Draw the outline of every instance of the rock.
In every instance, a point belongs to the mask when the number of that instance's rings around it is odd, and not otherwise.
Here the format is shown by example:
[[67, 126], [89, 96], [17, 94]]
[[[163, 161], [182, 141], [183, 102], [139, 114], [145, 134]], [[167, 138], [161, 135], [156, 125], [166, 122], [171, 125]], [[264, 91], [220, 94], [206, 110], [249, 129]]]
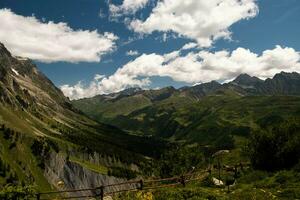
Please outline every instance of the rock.
[[[54, 186], [59, 190], [79, 189], [90, 188], [95, 188], [104, 185], [116, 184], [117, 183], [126, 182], [127, 180], [97, 173], [88, 169], [84, 168], [79, 164], [68, 161], [64, 155], [57, 153], [51, 153], [50, 158], [46, 164], [44, 174], [50, 184]], [[120, 185], [122, 186], [117, 186], [106, 188], [105, 189], [106, 192], [110, 192], [114, 191], [119, 190], [129, 189], [134, 187], [134, 185]], [[82, 195], [93, 194], [92, 190], [87, 192], [78, 192], [71, 195], [73, 196]], [[63, 187], [59, 187], [58, 184], [63, 182]], [[62, 184], [59, 184], [61, 186]]]
[[223, 186], [224, 184], [222, 181], [218, 179], [213, 177], [212, 180], [214, 184], [214, 185], [219, 186]]
[[104, 200], [112, 200], [114, 199], [110, 196], [106, 196], [105, 198], [104, 196]]

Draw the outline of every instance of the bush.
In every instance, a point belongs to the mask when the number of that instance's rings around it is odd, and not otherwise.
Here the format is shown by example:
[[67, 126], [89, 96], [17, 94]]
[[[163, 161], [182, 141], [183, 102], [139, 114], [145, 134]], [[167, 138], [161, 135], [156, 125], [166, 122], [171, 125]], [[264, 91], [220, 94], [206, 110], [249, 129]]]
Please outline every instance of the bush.
[[15, 200], [23, 200], [32, 199], [34, 196], [35, 198], [35, 189], [31, 186], [22, 187], [20, 186], [16, 186], [8, 184], [0, 191], [0, 199]]
[[137, 177], [136, 172], [133, 171], [129, 169], [120, 167], [113, 167], [109, 169], [108, 174], [110, 176], [112, 176], [121, 178], [132, 179]]
[[216, 141], [214, 146], [215, 146], [217, 150], [229, 149], [233, 149], [234, 147], [234, 139], [232, 135], [225, 134]]
[[294, 166], [298, 163], [300, 156], [300, 129], [299, 125], [293, 124], [285, 124], [278, 127], [274, 127], [267, 130], [254, 132], [251, 136], [248, 144], [246, 149], [250, 158], [252, 164], [255, 169], [258, 169], [271, 171], [284, 169], [288, 169]]
[[51, 149], [49, 145], [45, 140], [46, 139], [40, 139], [38, 140], [34, 140], [33, 144], [31, 146], [31, 150], [33, 154], [36, 158], [38, 165], [41, 169], [44, 169], [45, 167], [45, 160], [47, 160], [48, 159], [50, 155], [50, 151]]
[[240, 178], [239, 177], [239, 182], [241, 183], [245, 183], [247, 184], [256, 182], [267, 178], [268, 176], [269, 178], [269, 174], [267, 172], [261, 171], [249, 171]]
[[208, 176], [202, 181], [201, 182], [201, 186], [207, 187], [211, 187], [215, 186], [213, 181], [212, 180], [212, 176], [210, 176], [212, 175]]
[[156, 173], [158, 173], [158, 176], [163, 177], [168, 177], [177, 176], [191, 171], [193, 167], [197, 168], [202, 167], [205, 160], [202, 151], [199, 147], [190, 147], [178, 146], [171, 150], [166, 152], [162, 155], [157, 164]]

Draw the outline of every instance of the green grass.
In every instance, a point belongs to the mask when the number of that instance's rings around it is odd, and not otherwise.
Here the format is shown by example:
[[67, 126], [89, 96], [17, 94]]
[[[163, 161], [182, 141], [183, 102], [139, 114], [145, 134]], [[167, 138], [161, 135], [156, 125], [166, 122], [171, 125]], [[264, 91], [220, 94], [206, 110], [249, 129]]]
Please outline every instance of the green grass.
[[[249, 127], [251, 131], [260, 128], [257, 120], [273, 115], [281, 116], [285, 120], [295, 120], [300, 123], [299, 111], [300, 107], [300, 97], [290, 96], [255, 96], [251, 97], [229, 96], [206, 96], [198, 102], [193, 102], [186, 99], [183, 102], [181, 97], [173, 97], [157, 103], [152, 106], [137, 110], [124, 117], [119, 116], [112, 120], [111, 123], [126, 130], [146, 135], [155, 135], [168, 138], [171, 137], [180, 140], [199, 141], [209, 143], [217, 139], [218, 135], [229, 134], [235, 129], [241, 127]], [[236, 134], [247, 137], [247, 133], [241, 132]]]
[[0, 122], [1, 124], [5, 124], [9, 127], [13, 127], [16, 130], [29, 133], [33, 131], [30, 127], [26, 121], [24, 121], [26, 115], [24, 112], [16, 110], [12, 112], [10, 109], [8, 109], [1, 105], [0, 108]]
[[[270, 173], [261, 171], [254, 171], [249, 169], [244, 171], [238, 179], [235, 185], [230, 187], [229, 193], [226, 187], [218, 187], [208, 183], [209, 178], [205, 179], [202, 181], [193, 181], [189, 183], [184, 187], [180, 185], [172, 188], [165, 188], [146, 191], [132, 192], [125, 193], [113, 199], [132, 200], [143, 200], [148, 198], [140, 198], [147, 196], [154, 200], [205, 200], [209, 199], [218, 200], [250, 200], [254, 199], [259, 200], [272, 199], [281, 200], [300, 199], [300, 194], [299, 173], [295, 171], [283, 171], [274, 173]], [[212, 173], [215, 178], [217, 173]], [[222, 174], [226, 177], [226, 172]]]
[[31, 175], [34, 179], [34, 184], [37, 190], [44, 191], [52, 189], [50, 185], [45, 178], [41, 169], [37, 165], [36, 159], [32, 153], [30, 147], [33, 140], [29, 137], [24, 137], [16, 142], [16, 146], [10, 149], [11, 142], [3, 138], [3, 133], [4, 132], [0, 131], [0, 140], [1, 146], [0, 157], [4, 163], [9, 164], [11, 171], [16, 173], [19, 180], [24, 182], [28, 184], [31, 184], [28, 176]]
[[144, 96], [140, 95], [136, 95], [138, 96], [134, 96], [121, 99], [117, 101], [109, 101], [102, 99], [98, 96], [88, 99], [77, 100], [72, 102], [75, 107], [83, 111], [88, 115], [93, 118], [102, 122], [113, 118], [119, 115], [126, 115], [137, 109], [141, 109], [152, 104], [150, 100]]
[[97, 173], [103, 174], [106, 175], [108, 174], [108, 168], [102, 165], [94, 164], [87, 161], [82, 160], [78, 158], [71, 156], [69, 159], [70, 161], [78, 164], [84, 168], [88, 169]]

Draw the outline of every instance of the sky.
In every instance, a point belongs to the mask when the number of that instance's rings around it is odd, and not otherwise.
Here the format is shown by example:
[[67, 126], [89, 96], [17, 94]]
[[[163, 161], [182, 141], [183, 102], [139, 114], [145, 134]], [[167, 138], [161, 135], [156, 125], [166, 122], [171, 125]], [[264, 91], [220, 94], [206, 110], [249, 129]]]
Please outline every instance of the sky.
[[215, 80], [222, 82], [230, 80], [242, 73], [246, 73], [266, 79], [281, 71], [291, 72], [300, 70], [300, 0], [154, 0], [6, 0], [0, 0], [0, 41], [16, 56], [27, 57], [34, 61], [42, 72], [71, 99], [76, 99], [115, 92], [131, 87], [151, 88], [155, 89], [167, 86], [181, 87]]

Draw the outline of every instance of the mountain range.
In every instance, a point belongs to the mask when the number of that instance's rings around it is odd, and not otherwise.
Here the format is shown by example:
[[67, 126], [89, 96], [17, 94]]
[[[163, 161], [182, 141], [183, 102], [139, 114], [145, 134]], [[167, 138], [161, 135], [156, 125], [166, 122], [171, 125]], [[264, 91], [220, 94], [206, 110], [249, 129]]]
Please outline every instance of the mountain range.
[[[118, 183], [131, 178], [147, 176], [156, 176], [158, 171], [165, 177], [164, 167], [170, 168], [171, 164], [177, 167], [186, 169], [191, 166], [175, 165], [171, 156], [164, 157], [165, 153], [175, 152], [179, 149], [196, 145], [207, 148], [212, 152], [222, 149], [233, 149], [232, 159], [243, 160], [241, 153], [243, 144], [248, 140], [252, 132], [290, 122], [294, 124], [300, 124], [300, 75], [296, 72], [288, 73], [282, 72], [269, 79], [264, 80], [244, 74], [239, 75], [232, 81], [222, 84], [216, 81], [181, 88], [167, 87], [155, 90], [144, 90], [140, 88], [129, 88], [120, 92], [71, 101], [43, 74], [31, 60], [13, 56], [0, 42], [0, 185], [12, 184], [35, 185], [38, 191], [53, 190], [60, 190], [62, 182], [65, 189], [96, 187], [100, 185]], [[190, 154], [194, 157], [193, 149], [181, 154], [184, 164]]]
[[[197, 133], [194, 133], [196, 128], [204, 125], [203, 120], [211, 115], [215, 122], [207, 122], [207, 124], [214, 123], [218, 124], [219, 129], [222, 129], [222, 122], [218, 122], [218, 120], [234, 121], [229, 117], [224, 119], [224, 113], [235, 112], [235, 116], [240, 112], [254, 112], [255, 108], [265, 112], [251, 117], [264, 117], [263, 114], [267, 114], [270, 110], [269, 106], [276, 102], [280, 112], [284, 112], [284, 107], [289, 101], [291, 107], [294, 105], [297, 111], [299, 105], [300, 85], [300, 74], [296, 72], [288, 73], [282, 72], [277, 74], [272, 78], [262, 80], [256, 77], [252, 77], [247, 74], [241, 74], [232, 81], [227, 83], [221, 84], [215, 81], [201, 84], [195, 86], [176, 89], [172, 87], [168, 87], [156, 90], [143, 90], [139, 88], [131, 88], [117, 93], [105, 95], [99, 95], [94, 97], [72, 101], [74, 106], [95, 120], [112, 124], [124, 130], [142, 135], [152, 135], [161, 136], [169, 138], [178, 135], [178, 138], [182, 138], [182, 135], [195, 135], [190, 137], [194, 139], [195, 137], [202, 138], [207, 134], [201, 136], [201, 132], [209, 132], [207, 127]], [[248, 127], [250, 122], [242, 125]], [[254, 106], [248, 108], [246, 106]]]

